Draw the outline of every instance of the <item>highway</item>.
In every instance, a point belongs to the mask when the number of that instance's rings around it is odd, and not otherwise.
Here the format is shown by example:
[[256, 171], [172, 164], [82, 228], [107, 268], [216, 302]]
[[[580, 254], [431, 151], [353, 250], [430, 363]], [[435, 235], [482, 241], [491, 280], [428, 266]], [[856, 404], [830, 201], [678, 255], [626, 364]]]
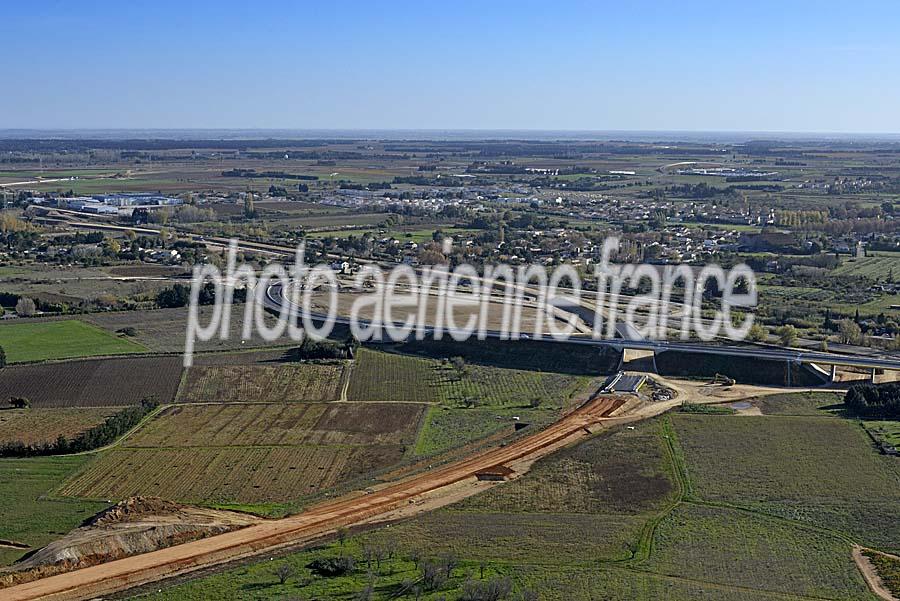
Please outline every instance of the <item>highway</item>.
[[[804, 364], [831, 365], [871, 369], [900, 370], [900, 360], [863, 356], [755, 346], [740, 346], [706, 343], [622, 338], [608, 339], [598, 339], [574, 335], [563, 341], [549, 336], [534, 336], [530, 334], [519, 338], [555, 343], [603, 346], [624, 349], [653, 351], [657, 353], [668, 351], [773, 360]], [[283, 305], [287, 306], [292, 315], [296, 317], [302, 316], [302, 310], [285, 297], [280, 283], [268, 286], [265, 295], [265, 304], [269, 309], [280, 312]], [[503, 338], [502, 332], [494, 330], [487, 330], [486, 335], [490, 338]], [[334, 322], [348, 326], [350, 322], [348, 317], [338, 316]], [[359, 319], [360, 326], [368, 326], [373, 323], [369, 320]], [[326, 318], [324, 314], [312, 313], [311, 317], [320, 320]], [[426, 333], [430, 334], [434, 328], [426, 328]]]
[[[672, 351], [774, 360], [807, 364], [828, 365], [900, 371], [900, 359], [883, 358], [857, 355], [775, 348], [763, 346], [737, 346], [725, 344], [639, 339], [622, 324], [617, 324], [618, 337], [614, 339], [597, 339], [572, 336], [565, 343], [591, 345], [612, 346], [617, 348], [660, 352]], [[297, 249], [266, 243], [238, 240], [239, 249], [283, 256], [293, 257]], [[159, 235], [160, 231], [152, 228], [128, 227], [113, 224], [81, 221], [67, 223], [71, 226], [116, 231], [130, 230], [140, 234]], [[216, 247], [227, 248], [230, 242], [229, 238], [207, 237], [182, 232], [181, 234], [196, 242]], [[284, 299], [277, 284], [266, 291], [266, 305], [278, 312]], [[56, 212], [84, 218], [86, 214], [74, 211], [59, 209], [49, 209]], [[584, 306], [577, 312], [584, 321], [587, 313], [593, 314], [594, 307]], [[551, 337], [546, 336], [533, 339], [551, 342], [561, 342]], [[487, 337], [499, 338], [501, 333], [488, 330]], [[337, 322], [347, 324], [349, 320], [339, 317]], [[374, 261], [360, 259], [360, 263], [378, 263]], [[293, 307], [295, 314], [299, 315], [299, 308]], [[360, 325], [369, 325], [363, 319]], [[325, 316], [313, 314], [313, 318]]]

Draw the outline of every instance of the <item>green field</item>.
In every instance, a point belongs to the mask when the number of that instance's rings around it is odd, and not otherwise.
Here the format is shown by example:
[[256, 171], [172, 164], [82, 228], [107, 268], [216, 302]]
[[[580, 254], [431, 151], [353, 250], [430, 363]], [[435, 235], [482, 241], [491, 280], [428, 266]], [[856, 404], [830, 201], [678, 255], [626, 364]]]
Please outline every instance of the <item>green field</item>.
[[884, 442], [896, 448], [900, 448], [900, 421], [894, 421], [884, 420], [882, 421], [867, 421], [863, 422], [865, 428], [876, 438], [880, 441]]
[[269, 365], [195, 365], [189, 369], [178, 398], [179, 402], [255, 402], [320, 401], [339, 400], [343, 366], [306, 363], [276, 363]]
[[876, 280], [888, 280], [892, 274], [895, 279], [900, 277], [900, 253], [882, 252], [875, 252], [872, 256], [844, 259], [841, 264], [830, 272], [836, 275], [850, 275], [861, 276]]
[[[579, 392], [587, 389], [589, 378], [556, 373], [537, 372], [473, 365], [466, 365], [462, 374], [447, 362], [363, 349], [359, 349], [351, 374], [348, 397], [352, 401], [408, 401], [437, 403], [427, 415], [415, 447], [415, 455], [430, 456], [460, 447], [500, 432], [512, 433], [515, 421], [539, 427], [554, 420], [560, 408]], [[530, 406], [535, 398], [541, 401], [534, 407]]]
[[78, 320], [64, 320], [47, 322], [17, 322], [0, 326], [0, 344], [5, 350], [8, 363], [119, 354], [141, 352], [146, 350], [142, 345], [106, 332], [101, 329]]
[[684, 503], [660, 523], [653, 540], [653, 554], [640, 567], [654, 573], [729, 586], [756, 589], [775, 593], [796, 594], [810, 598], [871, 600], [871, 596], [850, 555], [848, 542], [840, 537], [811, 530], [795, 523], [762, 517], [745, 511]]
[[898, 484], [900, 461], [877, 454], [863, 428], [848, 420], [813, 417], [727, 417], [678, 414], [672, 418], [687, 466], [692, 493], [703, 500], [739, 506], [849, 535], [862, 544], [885, 549], [900, 549], [900, 523], [893, 517], [900, 508]]
[[0, 535], [0, 539], [28, 545], [29, 549], [20, 550], [0, 547], [0, 565], [7, 565], [25, 554], [28, 550], [40, 547], [58, 538], [79, 525], [85, 520], [109, 505], [105, 503], [56, 498], [53, 493], [63, 480], [83, 467], [88, 460], [89, 456], [70, 456], [17, 459], [0, 459]]
[[758, 406], [763, 414], [768, 415], [821, 416], [835, 415], [841, 409], [843, 401], [843, 393], [826, 392], [809, 392], [787, 393], [763, 396], [756, 399], [751, 399], [754, 405]]
[[432, 406], [426, 416], [415, 447], [415, 454], [421, 456], [432, 456], [473, 443], [490, 436], [513, 434], [516, 416], [521, 423], [531, 424], [533, 430], [554, 420], [558, 413], [552, 409], [508, 408], [497, 407], [485, 408], [469, 408], [438, 406]]

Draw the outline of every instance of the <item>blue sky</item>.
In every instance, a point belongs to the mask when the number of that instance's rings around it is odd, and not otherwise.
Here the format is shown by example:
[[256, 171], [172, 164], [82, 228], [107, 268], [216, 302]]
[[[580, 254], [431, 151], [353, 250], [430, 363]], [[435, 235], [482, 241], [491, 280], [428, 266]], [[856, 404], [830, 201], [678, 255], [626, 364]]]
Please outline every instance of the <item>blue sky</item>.
[[764, 131], [900, 133], [900, 1], [669, 2], [348, 2], [167, 2], [45, 1], [0, 3], [0, 128], [377, 128]]

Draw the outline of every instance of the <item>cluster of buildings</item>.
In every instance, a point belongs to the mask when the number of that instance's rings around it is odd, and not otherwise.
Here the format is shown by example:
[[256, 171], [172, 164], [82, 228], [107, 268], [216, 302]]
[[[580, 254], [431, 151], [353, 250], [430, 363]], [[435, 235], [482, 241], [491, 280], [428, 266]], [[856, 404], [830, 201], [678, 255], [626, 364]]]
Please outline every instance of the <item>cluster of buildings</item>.
[[87, 213], [116, 215], [121, 213], [129, 214], [136, 208], [156, 208], [166, 206], [173, 206], [183, 204], [182, 199], [155, 194], [137, 193], [117, 193], [115, 194], [102, 194], [91, 196], [63, 197], [51, 197], [35, 198], [31, 200], [34, 204], [78, 211]]

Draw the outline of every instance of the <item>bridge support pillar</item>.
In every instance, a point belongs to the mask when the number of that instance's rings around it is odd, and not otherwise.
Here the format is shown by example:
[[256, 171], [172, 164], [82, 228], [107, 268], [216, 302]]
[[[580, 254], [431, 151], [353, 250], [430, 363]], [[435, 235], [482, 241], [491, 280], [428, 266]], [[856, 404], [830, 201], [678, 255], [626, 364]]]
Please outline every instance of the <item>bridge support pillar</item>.
[[874, 368], [871, 368], [870, 377], [870, 382], [874, 384], [876, 380], [876, 368], [872, 367]]
[[837, 367], [836, 365], [832, 365], [830, 371], [830, 382], [832, 383], [836, 382], [837, 378]]

